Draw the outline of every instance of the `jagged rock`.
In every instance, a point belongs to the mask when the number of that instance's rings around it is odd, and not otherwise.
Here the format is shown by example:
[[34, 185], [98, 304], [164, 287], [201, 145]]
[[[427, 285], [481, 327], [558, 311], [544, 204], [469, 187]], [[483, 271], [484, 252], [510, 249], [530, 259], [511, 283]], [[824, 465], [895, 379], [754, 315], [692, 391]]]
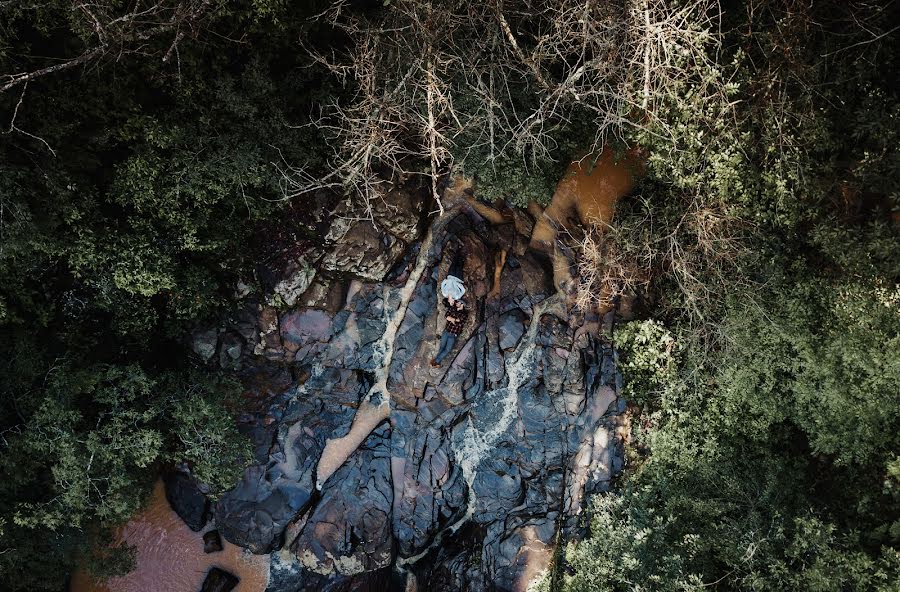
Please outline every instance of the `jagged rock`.
[[390, 464], [390, 446], [387, 428], [381, 428], [372, 434], [355, 454], [328, 480], [321, 494], [321, 499], [307, 520], [302, 530], [291, 545], [291, 550], [305, 569], [318, 574], [351, 576], [388, 567], [393, 559], [390, 517], [393, 499]]
[[[345, 225], [336, 222], [327, 238], [333, 244], [320, 262], [320, 267], [326, 271], [348, 273], [364, 279], [381, 281], [403, 252], [404, 243], [388, 233], [380, 231], [372, 221], [358, 220]], [[337, 226], [341, 231], [335, 230]]]
[[252, 286], [248, 284], [241, 280], [238, 280], [236, 284], [234, 294], [234, 298], [239, 300], [244, 298], [250, 294], [253, 290]]
[[237, 310], [230, 320], [230, 329], [239, 335], [247, 346], [251, 351], [255, 345], [258, 338], [257, 316], [250, 306]]
[[216, 355], [218, 340], [218, 331], [215, 327], [207, 330], [198, 331], [193, 334], [191, 344], [192, 350], [200, 357], [203, 362], [208, 362]]
[[403, 588], [393, 584], [391, 569], [387, 568], [350, 576], [336, 575], [324, 575], [305, 569], [300, 562], [292, 558], [288, 558], [283, 554], [273, 554], [269, 582], [265, 592], [384, 592], [390, 590], [402, 590]]
[[281, 340], [287, 350], [293, 352], [295, 360], [302, 361], [324, 351], [332, 334], [332, 316], [325, 311], [313, 309], [298, 311], [293, 311], [282, 316], [279, 323], [281, 334]]
[[258, 336], [256, 345], [254, 349], [254, 354], [259, 355], [265, 354], [269, 359], [277, 359], [283, 355], [278, 323], [279, 319], [278, 312], [273, 306], [261, 306], [258, 313]]
[[[244, 382], [258, 406], [240, 425], [253, 441], [257, 461], [245, 471], [242, 482], [216, 503], [216, 524], [225, 538], [261, 554], [281, 548], [273, 565], [272, 590], [374, 590], [395, 564], [408, 561], [419, 590], [525, 590], [552, 556], [557, 530], [572, 534], [588, 495], [605, 490], [622, 463], [616, 432], [621, 386], [613, 349], [585, 328], [586, 316], [565, 309], [563, 297], [554, 296], [553, 267], [545, 256], [519, 249], [520, 236], [494, 238], [477, 215], [464, 214], [444, 220], [432, 243], [407, 250], [408, 259], [383, 283], [351, 281], [332, 291], [323, 274], [298, 302], [310, 306], [280, 313], [269, 307], [235, 315], [235, 326], [226, 328], [219, 346], [220, 357], [233, 334], [253, 349], [257, 369], [245, 372]], [[399, 239], [379, 231], [370, 222], [334, 220], [324, 261], [334, 271], [381, 279], [396, 256]], [[442, 368], [429, 367], [444, 323], [437, 287], [449, 265], [450, 244], [466, 249], [465, 271], [470, 315], [465, 330]], [[347, 435], [366, 392], [381, 378], [387, 382], [379, 397], [390, 397], [390, 414], [316, 491], [316, 472], [327, 441]], [[425, 269], [409, 295], [408, 305], [391, 344], [392, 365], [381, 375], [386, 346], [380, 342], [418, 260]], [[509, 247], [499, 292], [487, 298], [499, 249]], [[525, 229], [531, 220], [513, 215], [516, 228]], [[350, 237], [345, 250], [335, 238], [344, 230]], [[281, 393], [290, 379], [295, 385]]]
[[407, 422], [397, 421], [394, 425], [394, 450], [392, 460], [392, 471], [394, 487], [393, 528], [401, 556], [408, 557], [424, 551], [439, 530], [459, 519], [465, 511], [466, 485], [460, 468], [454, 457], [450, 439], [436, 428], [423, 429], [415, 423], [414, 414], [405, 414]]
[[203, 534], [204, 548], [204, 552], [208, 554], [211, 553], [223, 551], [223, 546], [221, 536], [217, 530], [211, 530]]
[[516, 231], [520, 236], [530, 238], [533, 232], [534, 226], [534, 220], [527, 212], [517, 208], [512, 208], [514, 224]]
[[[315, 491], [314, 471], [327, 438], [340, 436], [349, 426], [352, 420], [352, 407], [357, 404], [366, 386], [355, 371], [332, 368], [309, 378], [286, 403], [274, 442], [265, 457], [245, 471], [242, 481], [219, 500], [215, 511], [216, 523], [225, 538], [256, 553], [271, 552], [278, 544], [281, 536], [290, 522], [308, 508]], [[314, 392], [323, 399], [308, 397]]]
[[194, 531], [201, 531], [208, 520], [209, 514], [209, 503], [206, 496], [199, 485], [193, 477], [186, 473], [176, 469], [168, 471], [163, 476], [167, 500], [172, 508], [187, 525]]
[[373, 215], [375, 219], [387, 232], [408, 243], [415, 241], [418, 237], [418, 230], [421, 214], [422, 205], [421, 192], [414, 187], [403, 186], [395, 189], [380, 197], [373, 200]]
[[526, 318], [525, 314], [518, 308], [501, 316], [498, 329], [499, 335], [499, 347], [505, 351], [509, 351], [515, 348], [525, 331], [525, 326], [524, 322]]
[[321, 275], [317, 275], [315, 279], [307, 290], [302, 296], [299, 301], [299, 305], [306, 307], [319, 308], [327, 311], [333, 314], [339, 311], [345, 302], [346, 282], [342, 281], [323, 278]]
[[477, 503], [474, 518], [483, 523], [489, 523], [503, 518], [508, 511], [521, 505], [525, 500], [525, 491], [519, 469], [515, 462], [515, 458], [507, 455], [509, 451], [501, 449], [494, 455], [484, 461], [473, 485], [474, 491], [477, 497]]
[[238, 369], [240, 361], [243, 351], [243, 341], [239, 334], [232, 332], [227, 332], [221, 337], [219, 351], [219, 364], [222, 369]]
[[235, 575], [213, 566], [207, 574], [200, 592], [229, 592], [237, 586], [240, 580]]
[[275, 285], [273, 291], [275, 295], [279, 296], [284, 303], [289, 306], [294, 306], [300, 297], [304, 294], [311, 284], [316, 274], [316, 268], [305, 258], [301, 257], [290, 261], [287, 266], [282, 275], [282, 279]]

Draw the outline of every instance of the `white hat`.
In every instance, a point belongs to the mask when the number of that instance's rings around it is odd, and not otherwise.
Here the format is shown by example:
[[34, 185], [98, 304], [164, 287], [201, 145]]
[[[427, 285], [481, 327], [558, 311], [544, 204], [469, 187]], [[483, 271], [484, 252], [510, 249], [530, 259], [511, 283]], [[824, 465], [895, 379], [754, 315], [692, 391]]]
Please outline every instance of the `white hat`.
[[444, 297], [451, 297], [456, 300], [461, 300], [466, 291], [466, 290], [462, 280], [456, 276], [448, 275], [446, 279], [441, 284], [441, 290]]

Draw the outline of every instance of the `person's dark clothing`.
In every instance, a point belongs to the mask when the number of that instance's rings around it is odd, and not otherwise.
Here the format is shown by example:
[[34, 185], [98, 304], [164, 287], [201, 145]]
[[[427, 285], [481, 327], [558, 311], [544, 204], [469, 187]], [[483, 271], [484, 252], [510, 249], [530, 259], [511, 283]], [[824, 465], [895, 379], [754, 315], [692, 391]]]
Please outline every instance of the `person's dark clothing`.
[[445, 328], [445, 332], [450, 332], [457, 337], [463, 330], [468, 313], [463, 302], [458, 300], [452, 306], [447, 298], [443, 300], [447, 310], [447, 320]]

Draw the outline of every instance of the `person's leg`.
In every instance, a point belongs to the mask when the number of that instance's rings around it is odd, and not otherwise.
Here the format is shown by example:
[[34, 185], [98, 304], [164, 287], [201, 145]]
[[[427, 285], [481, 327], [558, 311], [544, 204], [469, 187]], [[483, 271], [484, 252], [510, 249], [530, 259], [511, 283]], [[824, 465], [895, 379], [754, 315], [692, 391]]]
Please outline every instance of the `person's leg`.
[[439, 340], [439, 347], [437, 352], [431, 363], [435, 366], [439, 365], [444, 355], [444, 351], [445, 351], [448, 332], [445, 330], [442, 334]]
[[452, 350], [455, 344], [456, 339], [456, 335], [450, 332], [445, 330], [441, 338], [439, 350], [435, 360], [436, 364], [441, 364], [443, 360]]
[[457, 335], [452, 333], [448, 332], [446, 347], [443, 358], [450, 354], [453, 350], [457, 339]]

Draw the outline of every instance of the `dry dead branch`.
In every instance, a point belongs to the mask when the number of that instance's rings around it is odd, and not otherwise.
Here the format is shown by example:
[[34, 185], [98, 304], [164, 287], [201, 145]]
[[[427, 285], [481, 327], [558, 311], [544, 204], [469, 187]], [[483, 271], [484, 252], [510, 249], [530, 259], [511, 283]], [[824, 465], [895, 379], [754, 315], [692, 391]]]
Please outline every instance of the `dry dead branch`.
[[77, 56], [56, 58], [53, 64], [27, 71], [0, 75], [0, 93], [48, 75], [90, 64], [107, 57], [118, 59], [125, 55], [138, 52], [147, 53], [149, 42], [166, 39], [170, 34], [172, 38], [161, 58], [166, 63], [184, 38], [197, 36], [203, 28], [205, 20], [212, 13], [211, 0], [163, 0], [149, 1], [139, 0], [129, 4], [129, 12], [121, 13], [123, 4], [109, 0], [99, 0], [92, 2], [73, 0], [70, 9], [74, 19], [80, 19], [85, 30], [91, 32], [87, 47]]
[[486, 149], [491, 162], [503, 155], [534, 162], [552, 158], [557, 146], [552, 132], [572, 122], [595, 130], [594, 148], [602, 146], [612, 138], [622, 138], [627, 126], [641, 126], [652, 120], [657, 96], [693, 62], [708, 60], [709, 39], [703, 28], [712, 22], [711, 2], [671, 3], [664, 0], [628, 0], [622, 3], [575, 0], [529, 3], [499, 0], [476, 3], [449, 3], [426, 0], [394, 0], [385, 9], [367, 17], [348, 9], [347, 0], [336, 0], [316, 18], [349, 39], [348, 48], [328, 54], [306, 47], [315, 62], [335, 75], [352, 93], [352, 99], [326, 106], [315, 123], [331, 140], [330, 171], [318, 182], [309, 170], [286, 170], [286, 198], [340, 181], [346, 191], [366, 201], [384, 191], [394, 173], [430, 175], [433, 196], [440, 211], [437, 178], [454, 164], [454, 154], [464, 162], [467, 150]]

